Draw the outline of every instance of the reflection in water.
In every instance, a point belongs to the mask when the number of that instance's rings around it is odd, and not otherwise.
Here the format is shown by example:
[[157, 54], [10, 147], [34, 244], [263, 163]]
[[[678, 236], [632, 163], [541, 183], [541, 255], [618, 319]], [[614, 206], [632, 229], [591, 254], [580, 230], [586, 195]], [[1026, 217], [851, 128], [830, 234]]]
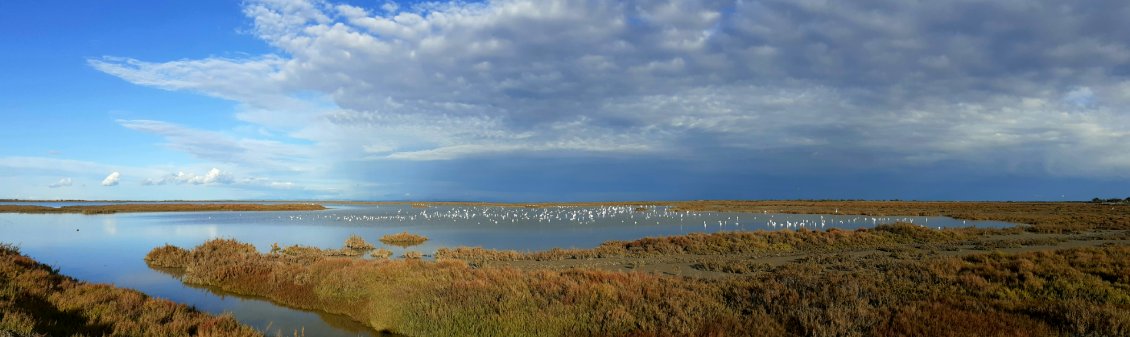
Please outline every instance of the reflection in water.
[[[281, 321], [271, 320], [270, 315], [263, 315], [258, 325], [251, 323], [254, 327], [264, 332], [269, 336], [273, 335], [290, 336], [294, 335], [301, 336], [321, 336], [331, 333], [345, 333], [350, 336], [395, 337], [404, 337], [400, 335], [376, 331], [346, 316], [318, 311], [309, 311], [297, 308], [290, 308], [296, 310], [302, 310], [311, 314], [309, 318], [316, 318], [315, 322], [308, 320], [296, 320]], [[185, 283], [184, 285], [189, 288], [204, 291], [222, 299], [235, 299], [241, 302], [264, 303], [273, 306], [286, 307], [285, 305], [274, 303], [264, 297], [246, 295], [229, 292], [217, 287]], [[174, 268], [149, 267], [153, 270], [178, 280], [182, 280], [183, 270]], [[318, 324], [304, 324], [306, 323], [323, 323], [334, 331], [329, 331]]]
[[102, 220], [102, 227], [104, 232], [109, 235], [116, 235], [118, 231], [117, 225], [117, 221], [115, 217], [103, 217]]
[[272, 244], [340, 248], [349, 235], [358, 235], [373, 243], [385, 235], [407, 231], [430, 238], [419, 246], [382, 246], [400, 257], [410, 249], [428, 255], [440, 247], [477, 246], [493, 249], [542, 250], [553, 248], [589, 248], [611, 240], [632, 240], [649, 236], [663, 236], [702, 232], [844, 228], [851, 229], [901, 221], [935, 227], [1004, 227], [1013, 225], [1000, 222], [956, 220], [944, 217], [872, 217], [837, 215], [698, 213], [669, 212], [666, 208], [596, 207], [505, 208], [499, 207], [432, 207], [419, 209], [408, 206], [331, 206], [335, 208], [322, 211], [272, 212], [127, 213], [102, 215], [61, 214], [0, 214], [0, 241], [18, 245], [22, 252], [75, 278], [96, 283], [110, 283], [189, 305], [211, 313], [231, 312], [237, 320], [260, 329], [270, 328], [276, 332], [304, 329], [307, 336], [379, 336], [375, 332], [343, 316], [297, 310], [276, 305], [264, 300], [235, 295], [212, 289], [188, 286], [172, 275], [148, 269], [142, 258], [153, 248], [166, 244], [192, 248], [212, 238], [232, 238], [253, 244], [262, 252], [269, 251]]
[[175, 235], [180, 236], [203, 236], [212, 239], [219, 237], [219, 229], [217, 225], [184, 225], [182, 226], [174, 226], [173, 229]]
[[399, 242], [395, 243], [383, 243], [386, 245], [391, 246], [398, 247], [402, 249], [406, 249], [410, 247], [413, 247], [418, 246], [422, 244], [422, 242], [418, 243], [410, 243]]

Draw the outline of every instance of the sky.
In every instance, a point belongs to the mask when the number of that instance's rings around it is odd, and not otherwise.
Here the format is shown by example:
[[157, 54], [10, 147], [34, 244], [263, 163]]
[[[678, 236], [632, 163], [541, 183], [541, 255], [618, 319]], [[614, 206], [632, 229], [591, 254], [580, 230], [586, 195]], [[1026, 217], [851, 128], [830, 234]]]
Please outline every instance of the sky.
[[454, 1], [296, 0], [108, 1], [10, 0], [0, 6], [0, 198], [136, 200], [277, 199], [552, 201], [607, 200], [775, 199], [1065, 200], [1130, 196], [1130, 29], [1130, 2], [1119, 0], [1074, 1], [1031, 0], [847, 1], [795, 0], [530, 0]]

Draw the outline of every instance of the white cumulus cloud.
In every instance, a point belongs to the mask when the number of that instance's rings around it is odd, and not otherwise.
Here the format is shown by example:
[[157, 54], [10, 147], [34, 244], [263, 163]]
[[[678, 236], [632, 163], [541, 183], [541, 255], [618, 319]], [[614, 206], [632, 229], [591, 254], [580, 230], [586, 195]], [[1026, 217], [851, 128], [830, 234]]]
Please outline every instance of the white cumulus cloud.
[[213, 168], [203, 175], [199, 175], [191, 173], [187, 173], [182, 171], [174, 174], [170, 174], [160, 178], [152, 179], [147, 179], [143, 181], [143, 185], [187, 184], [195, 185], [224, 184], [230, 184], [235, 180], [229, 175], [222, 172], [217, 168]]
[[119, 184], [120, 178], [120, 173], [115, 171], [111, 173], [104, 179], [101, 181], [102, 186], [115, 186]]
[[73, 185], [73, 182], [71, 178], [61, 178], [60, 180], [56, 182], [49, 185], [48, 186], [49, 188], [53, 188], [68, 187]]

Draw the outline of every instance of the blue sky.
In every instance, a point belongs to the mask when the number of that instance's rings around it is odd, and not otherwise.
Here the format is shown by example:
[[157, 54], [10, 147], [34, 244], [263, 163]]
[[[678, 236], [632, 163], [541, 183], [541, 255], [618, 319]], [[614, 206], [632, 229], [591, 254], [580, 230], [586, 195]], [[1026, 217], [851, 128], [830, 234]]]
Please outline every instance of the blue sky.
[[1079, 200], [1130, 195], [1130, 48], [1130, 5], [1120, 0], [1065, 3], [1050, 1], [833, 2], [812, 0], [604, 1], [511, 0], [476, 2], [420, 2], [281, 0], [213, 1], [16, 1], [0, 2], [0, 145], [0, 198], [97, 199], [633, 200], [743, 198], [1029, 200]]

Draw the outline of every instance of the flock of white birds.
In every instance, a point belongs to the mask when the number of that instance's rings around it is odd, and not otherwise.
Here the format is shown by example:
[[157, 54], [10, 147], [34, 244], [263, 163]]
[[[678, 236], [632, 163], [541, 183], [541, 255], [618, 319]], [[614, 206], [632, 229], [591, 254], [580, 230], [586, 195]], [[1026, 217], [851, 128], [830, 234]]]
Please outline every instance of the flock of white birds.
[[[484, 206], [469, 206], [414, 208], [406, 206], [366, 206], [360, 213], [354, 208], [343, 208], [338, 213], [334, 210], [279, 216], [281, 220], [304, 221], [326, 221], [363, 224], [380, 224], [384, 223], [431, 224], [446, 222], [478, 225], [527, 224], [570, 224], [579, 225], [602, 224], [653, 225], [701, 225], [704, 230], [781, 229], [819, 229], [829, 227], [859, 228], [901, 222], [925, 226], [929, 224], [930, 217], [879, 217], [832, 214], [824, 215], [765, 213], [761, 214], [694, 212], [672, 211], [666, 207], [624, 205], [591, 207], [562, 206], [533, 208]], [[965, 221], [945, 218], [947, 225], [966, 225]]]

